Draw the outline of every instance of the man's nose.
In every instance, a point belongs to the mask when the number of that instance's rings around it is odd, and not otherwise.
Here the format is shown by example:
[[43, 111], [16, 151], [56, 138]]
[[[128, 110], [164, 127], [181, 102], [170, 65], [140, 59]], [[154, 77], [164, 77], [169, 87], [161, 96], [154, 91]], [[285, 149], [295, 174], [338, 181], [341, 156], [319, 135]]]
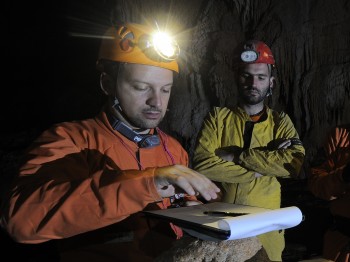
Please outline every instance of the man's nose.
[[250, 77], [246, 79], [246, 81], [247, 85], [251, 86], [255, 86], [256, 88], [258, 81], [258, 77], [252, 76], [250, 76]]
[[162, 103], [161, 96], [160, 92], [154, 91], [150, 94], [150, 95], [147, 100], [147, 104], [151, 106], [159, 108], [160, 106], [161, 108]]
[[251, 85], [253, 86], [257, 86], [258, 81], [258, 77], [254, 76], [253, 76], [251, 80]]

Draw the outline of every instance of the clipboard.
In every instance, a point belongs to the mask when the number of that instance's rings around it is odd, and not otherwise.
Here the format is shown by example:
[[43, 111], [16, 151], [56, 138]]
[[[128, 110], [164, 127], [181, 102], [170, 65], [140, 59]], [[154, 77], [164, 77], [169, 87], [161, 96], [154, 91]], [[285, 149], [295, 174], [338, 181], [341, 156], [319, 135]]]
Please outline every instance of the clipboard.
[[[230, 240], [250, 237], [276, 230], [280, 230], [290, 228], [298, 225], [303, 220], [303, 216], [299, 208], [294, 206], [277, 209], [269, 209], [245, 205], [232, 204], [221, 202], [214, 202], [206, 204], [160, 210], [142, 211], [147, 216], [166, 220], [180, 227], [185, 231], [194, 236], [204, 240]], [[238, 216], [220, 215], [208, 215], [208, 211], [216, 211], [243, 214]]]

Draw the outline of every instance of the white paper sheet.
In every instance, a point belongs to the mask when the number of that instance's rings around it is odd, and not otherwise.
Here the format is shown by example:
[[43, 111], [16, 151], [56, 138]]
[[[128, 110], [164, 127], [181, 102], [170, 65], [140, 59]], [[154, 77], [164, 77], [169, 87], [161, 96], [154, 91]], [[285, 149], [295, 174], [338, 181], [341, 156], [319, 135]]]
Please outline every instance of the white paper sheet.
[[277, 230], [290, 228], [298, 225], [303, 219], [302, 213], [299, 208], [292, 206], [294, 207], [288, 207], [281, 209], [273, 210], [266, 212], [256, 213], [243, 216], [221, 219], [223, 220], [218, 221], [219, 228], [225, 230], [230, 230], [231, 234], [228, 240], [238, 239], [255, 236], [268, 232]]
[[[214, 202], [206, 204], [187, 207], [160, 210], [148, 211], [145, 213], [155, 214], [162, 218], [166, 218], [171, 221], [177, 220], [173, 222], [176, 224], [180, 222], [188, 222], [209, 228], [218, 229], [222, 232], [230, 232], [225, 235], [225, 240], [229, 240], [240, 239], [255, 236], [272, 231], [286, 229], [296, 226], [304, 219], [301, 211], [297, 206], [286, 207], [274, 210], [258, 207], [225, 203], [221, 202]], [[218, 236], [216, 234], [208, 234], [208, 231], [202, 231], [201, 228], [194, 228], [192, 224], [181, 223], [183, 224], [182, 228], [190, 234], [204, 240], [209, 240], [222, 239], [222, 235]], [[219, 211], [239, 213], [245, 213], [246, 215], [232, 217], [228, 216], [214, 216], [206, 214], [206, 211]]]

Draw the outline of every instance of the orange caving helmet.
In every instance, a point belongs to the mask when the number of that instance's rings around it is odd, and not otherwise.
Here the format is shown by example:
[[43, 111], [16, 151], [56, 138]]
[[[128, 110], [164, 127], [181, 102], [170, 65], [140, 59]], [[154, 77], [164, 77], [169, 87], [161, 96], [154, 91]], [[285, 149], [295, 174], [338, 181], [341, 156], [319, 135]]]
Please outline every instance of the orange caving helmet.
[[178, 73], [179, 71], [179, 67], [176, 59], [180, 52], [179, 47], [175, 41], [158, 31], [151, 28], [151, 27], [139, 24], [125, 23], [127, 24], [120, 25], [116, 27], [111, 27], [107, 30], [102, 39], [98, 59], [99, 61], [103, 60], [107, 60], [121, 62], [142, 64], [160, 67], [174, 71]]
[[271, 50], [264, 42], [255, 40], [250, 40], [246, 42], [245, 42], [243, 46], [243, 50], [241, 52], [240, 57], [241, 63], [264, 63], [268, 64], [275, 65], [275, 60], [274, 58]]

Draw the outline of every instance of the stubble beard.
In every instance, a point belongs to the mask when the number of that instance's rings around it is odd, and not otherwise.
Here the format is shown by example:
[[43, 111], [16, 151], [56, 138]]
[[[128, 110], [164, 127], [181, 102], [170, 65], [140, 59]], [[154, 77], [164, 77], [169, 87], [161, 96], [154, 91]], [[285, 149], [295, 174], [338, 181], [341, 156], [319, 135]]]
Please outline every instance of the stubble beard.
[[[264, 101], [267, 96], [269, 88], [271, 87], [267, 86], [267, 88], [262, 92], [255, 88], [249, 88], [243, 89], [245, 88], [241, 88], [240, 97], [244, 102], [245, 104], [252, 105], [256, 105]], [[257, 92], [258, 94], [258, 96], [253, 96], [245, 93], [249, 91], [249, 90], [253, 90]]]
[[132, 125], [137, 128], [143, 129], [147, 129], [156, 128], [160, 123], [163, 120], [164, 116], [163, 114], [159, 119], [149, 120], [151, 119], [146, 119], [140, 116], [131, 118], [129, 120]]

